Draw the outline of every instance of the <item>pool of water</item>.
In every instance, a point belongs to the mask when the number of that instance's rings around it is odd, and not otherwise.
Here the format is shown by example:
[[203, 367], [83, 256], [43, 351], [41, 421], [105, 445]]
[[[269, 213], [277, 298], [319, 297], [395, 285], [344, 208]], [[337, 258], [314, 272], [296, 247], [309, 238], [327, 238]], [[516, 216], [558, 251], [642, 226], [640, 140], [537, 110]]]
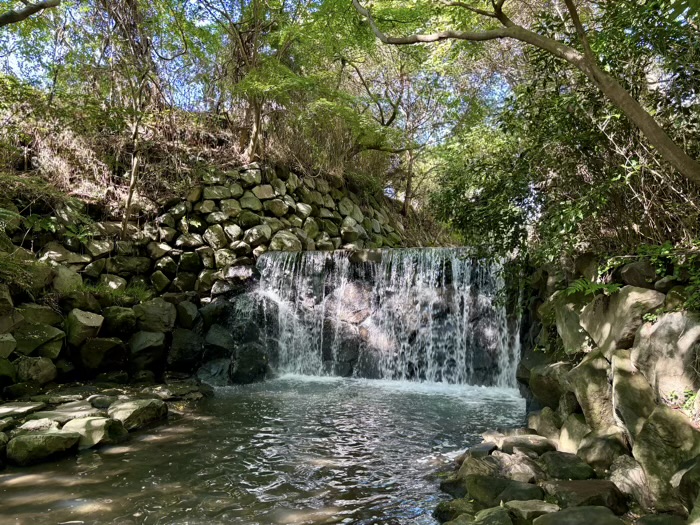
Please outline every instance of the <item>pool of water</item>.
[[431, 512], [442, 497], [434, 471], [466, 445], [480, 441], [479, 434], [489, 428], [521, 423], [525, 405], [515, 390], [385, 381], [285, 377], [258, 385], [217, 389], [216, 396], [201, 403], [195, 411], [168, 425], [133, 435], [126, 444], [93, 450], [55, 463], [0, 471], [0, 523], [16, 524], [205, 525], [231, 524], [252, 525], [332, 524], [435, 525]]

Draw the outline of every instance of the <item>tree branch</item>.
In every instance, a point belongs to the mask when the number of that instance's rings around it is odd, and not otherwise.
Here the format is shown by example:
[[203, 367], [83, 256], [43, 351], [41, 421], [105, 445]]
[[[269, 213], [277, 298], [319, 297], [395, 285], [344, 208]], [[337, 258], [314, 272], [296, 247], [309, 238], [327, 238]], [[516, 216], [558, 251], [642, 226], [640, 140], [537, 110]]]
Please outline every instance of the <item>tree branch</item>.
[[589, 42], [584, 28], [582, 24], [577, 10], [573, 1], [574, 0], [565, 0], [565, 3], [570, 14], [575, 28], [584, 50], [584, 53], [587, 58], [595, 62], [595, 56]]
[[23, 0], [25, 7], [18, 10], [13, 10], [0, 14], [0, 27], [23, 21], [30, 16], [46, 9], [53, 8], [60, 6], [62, 0], [44, 0], [33, 4]]
[[364, 8], [357, 0], [352, 0], [355, 8], [361, 15], [367, 18], [370, 27], [377, 38], [385, 44], [400, 45], [409, 45], [419, 43], [428, 43], [451, 39], [455, 39], [473, 41], [484, 41], [512, 37], [508, 28], [502, 28], [480, 32], [462, 31], [454, 31], [450, 30], [429, 34], [416, 34], [403, 37], [394, 37], [388, 36], [381, 31], [375, 21], [368, 9]]

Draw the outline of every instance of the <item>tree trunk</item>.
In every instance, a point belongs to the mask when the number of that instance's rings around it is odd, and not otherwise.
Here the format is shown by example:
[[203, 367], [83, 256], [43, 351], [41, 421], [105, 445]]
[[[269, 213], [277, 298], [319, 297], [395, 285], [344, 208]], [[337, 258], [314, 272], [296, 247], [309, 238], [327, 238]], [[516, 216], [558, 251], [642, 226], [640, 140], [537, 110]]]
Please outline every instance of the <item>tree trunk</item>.
[[121, 235], [122, 240], [127, 239], [127, 232], [130, 216], [131, 206], [137, 183], [140, 159], [139, 155], [136, 151], [132, 157], [132, 161], [130, 181], [125, 206]]

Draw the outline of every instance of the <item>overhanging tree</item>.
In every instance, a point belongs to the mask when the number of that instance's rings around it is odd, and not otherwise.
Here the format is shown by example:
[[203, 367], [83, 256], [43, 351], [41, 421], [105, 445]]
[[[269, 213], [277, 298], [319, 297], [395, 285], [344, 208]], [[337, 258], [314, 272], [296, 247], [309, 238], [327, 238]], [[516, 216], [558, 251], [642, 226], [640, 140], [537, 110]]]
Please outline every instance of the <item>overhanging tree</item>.
[[[649, 112], [632, 96], [614, 76], [603, 70], [590, 42], [588, 34], [573, 0], [565, 0], [565, 4], [578, 38], [581, 50], [577, 49], [558, 40], [532, 31], [518, 24], [503, 11], [506, 0], [492, 0], [479, 4], [445, 0], [437, 11], [431, 10], [431, 14], [446, 15], [448, 9], [464, 10], [475, 17], [474, 23], [487, 22], [495, 27], [463, 31], [451, 29], [422, 34], [412, 34], [405, 36], [390, 36], [383, 31], [370, 11], [357, 0], [352, 0], [356, 10], [366, 18], [373, 32], [379, 40], [386, 44], [407, 45], [453, 40], [480, 42], [502, 39], [513, 39], [539, 48], [565, 61], [583, 73], [643, 134], [664, 160], [695, 185], [700, 186], [700, 163], [687, 154], [668, 134]], [[488, 3], [490, 7], [482, 7]]]
[[3, 13], [0, 13], [0, 27], [20, 22], [39, 12], [60, 6], [62, 0], [45, 0], [33, 3], [31, 3], [26, 0], [21, 0], [21, 3], [25, 6], [20, 9], [13, 9]]

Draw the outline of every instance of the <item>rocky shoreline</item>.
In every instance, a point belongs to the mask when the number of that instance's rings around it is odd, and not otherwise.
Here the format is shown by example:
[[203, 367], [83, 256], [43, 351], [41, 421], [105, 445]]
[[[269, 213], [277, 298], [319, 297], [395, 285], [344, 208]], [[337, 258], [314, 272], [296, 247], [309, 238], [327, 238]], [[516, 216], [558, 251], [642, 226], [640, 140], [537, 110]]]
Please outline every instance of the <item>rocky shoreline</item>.
[[611, 291], [587, 294], [566, 287], [569, 282], [583, 278], [593, 281], [590, 270], [598, 265], [589, 259], [587, 264], [577, 264], [567, 276], [563, 270], [539, 270], [532, 279], [532, 292], [525, 315], [522, 336], [524, 349], [517, 377], [528, 403], [527, 427], [483, 434], [484, 441], [459, 456], [455, 470], [442, 481], [442, 489], [457, 499], [440, 504], [435, 513], [437, 520], [448, 524], [535, 525], [610, 525], [635, 523], [639, 525], [700, 524], [700, 445], [697, 360], [700, 347], [700, 316], [681, 309], [687, 286], [681, 278], [657, 275], [656, 269], [643, 261], [626, 264], [613, 277], [620, 286]]

